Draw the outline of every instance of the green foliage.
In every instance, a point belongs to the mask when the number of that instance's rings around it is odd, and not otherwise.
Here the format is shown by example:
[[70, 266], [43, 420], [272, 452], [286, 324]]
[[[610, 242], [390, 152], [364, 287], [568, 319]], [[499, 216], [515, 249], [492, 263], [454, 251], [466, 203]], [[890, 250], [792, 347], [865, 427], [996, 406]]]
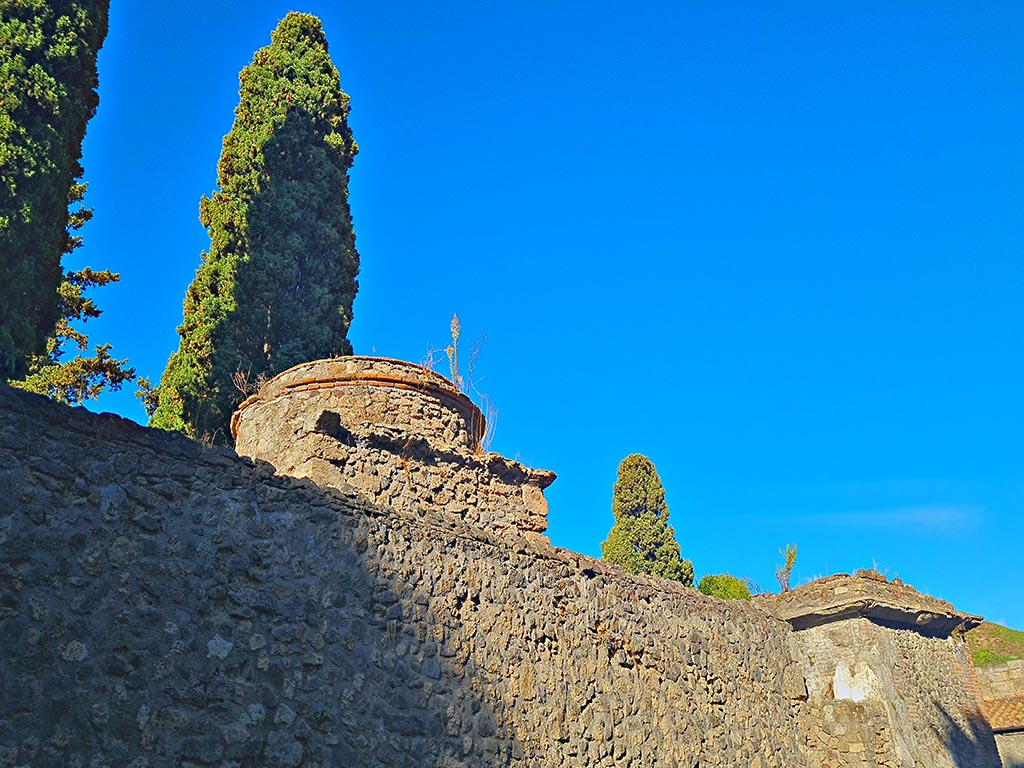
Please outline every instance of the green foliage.
[[141, 402], [148, 416], [152, 417], [156, 410], [159, 404], [159, 394], [156, 387], [152, 385], [150, 377], [139, 377], [136, 381], [137, 385], [137, 390], [135, 395]]
[[727, 600], [746, 600], [751, 598], [751, 591], [745, 582], [729, 574], [722, 574], [714, 575], [710, 574], [703, 577], [698, 585], [697, 590], [703, 594], [712, 596]]
[[783, 563], [776, 568], [776, 577], [783, 592], [789, 591], [791, 574], [797, 555], [797, 545], [793, 543], [786, 546], [784, 550], [780, 548], [779, 552], [783, 559]]
[[0, 0], [0, 235], [0, 380], [27, 376], [37, 356], [47, 355], [47, 345], [61, 316], [63, 298], [59, 291], [64, 275], [60, 260], [78, 244], [70, 232], [89, 216], [82, 208], [69, 214], [69, 206], [81, 199], [81, 147], [87, 124], [98, 104], [96, 56], [106, 36], [109, 0]]
[[603, 560], [618, 564], [631, 573], [648, 573], [665, 578], [677, 580], [689, 587], [693, 586], [693, 567], [690, 561], [682, 559], [674, 528], [668, 524], [669, 512], [660, 478], [652, 462], [644, 455], [634, 454], [623, 459], [618, 469], [618, 478], [614, 487], [613, 504], [614, 524], [602, 546]]
[[965, 638], [972, 655], [972, 659], [975, 667], [980, 667], [993, 665], [1024, 658], [1024, 632], [989, 622], [984, 623], [966, 633]]
[[97, 272], [87, 267], [80, 271], [67, 273], [60, 287], [61, 315], [54, 335], [48, 340], [45, 354], [33, 357], [29, 364], [29, 375], [23, 380], [10, 382], [12, 386], [45, 395], [63, 403], [76, 404], [88, 399], [96, 399], [105, 387], [117, 391], [123, 384], [134, 379], [135, 369], [126, 367], [127, 361], [113, 359], [109, 353], [111, 344], [97, 345], [89, 358], [79, 354], [66, 362], [62, 360], [66, 344], [71, 341], [81, 353], [89, 349], [89, 340], [87, 334], [72, 326], [72, 321], [85, 321], [99, 316], [101, 312], [92, 300], [84, 295], [86, 289], [119, 281], [119, 275], [107, 271]]
[[1014, 659], [1016, 657], [1003, 656], [986, 649], [982, 649], [972, 654], [972, 659], [974, 667], [982, 667], [1002, 664]]
[[347, 124], [349, 101], [341, 86], [318, 18], [290, 12], [273, 32], [271, 45], [256, 52], [252, 63], [240, 72], [240, 100], [232, 130], [225, 138], [218, 168], [218, 191], [201, 202], [200, 217], [212, 240], [185, 298], [180, 346], [170, 359], [156, 390], [142, 396], [149, 405], [156, 404], [150, 425], [217, 442], [227, 442], [230, 415], [246, 394], [235, 383], [272, 375], [306, 360], [352, 354], [348, 337], [359, 262], [348, 204], [348, 172], [357, 148]]

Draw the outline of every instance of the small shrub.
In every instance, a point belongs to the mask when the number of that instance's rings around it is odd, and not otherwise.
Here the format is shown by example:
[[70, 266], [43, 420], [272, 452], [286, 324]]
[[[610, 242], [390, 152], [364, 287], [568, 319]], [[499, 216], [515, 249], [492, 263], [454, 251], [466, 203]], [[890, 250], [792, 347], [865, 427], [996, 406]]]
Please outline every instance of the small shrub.
[[1000, 655], [986, 649], [982, 649], [973, 654], [973, 662], [975, 667], [981, 667], [1002, 664], [1012, 660], [1011, 657]]
[[742, 580], [729, 574], [709, 574], [702, 578], [697, 588], [700, 593], [726, 600], [745, 600], [750, 599], [751, 593], [746, 583]]
[[793, 566], [797, 556], [797, 545], [793, 543], [786, 546], [784, 550], [778, 550], [784, 559], [784, 563], [778, 566], [776, 570], [776, 577], [778, 581], [782, 592], [786, 592], [790, 590], [790, 580]]

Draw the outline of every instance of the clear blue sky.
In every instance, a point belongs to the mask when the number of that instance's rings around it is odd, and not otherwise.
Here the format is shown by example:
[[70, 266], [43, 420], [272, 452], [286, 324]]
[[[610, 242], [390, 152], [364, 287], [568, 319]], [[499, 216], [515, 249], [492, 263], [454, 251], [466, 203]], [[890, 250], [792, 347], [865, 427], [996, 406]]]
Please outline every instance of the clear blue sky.
[[[799, 543], [795, 581], [873, 565], [961, 608], [1023, 629], [1024, 459], [1024, 303], [1024, 5], [1019, 3], [887, 2], [844, 3], [606, 2], [432, 3], [310, 0], [301, 6], [270, 0], [152, 3], [112, 0], [110, 35], [100, 57], [101, 103], [86, 140], [84, 161], [94, 213], [78, 263], [120, 271], [123, 282], [95, 293], [106, 312], [91, 332], [155, 381], [176, 344], [183, 297], [209, 239], [197, 220], [199, 198], [214, 191], [219, 150], [237, 103], [237, 76], [288, 9], [320, 15], [352, 106], [351, 125], [361, 148], [352, 172], [351, 202], [363, 265], [351, 336], [356, 352], [420, 361], [429, 346], [443, 346], [454, 310], [469, 336], [486, 332], [479, 384], [500, 410], [494, 450], [560, 475], [548, 492], [552, 543], [597, 557], [611, 523], [611, 491], [619, 461], [632, 451], [650, 455], [662, 477], [679, 541], [699, 574], [728, 571], [774, 589], [779, 547]], [[90, 406], [145, 421], [130, 391]]]

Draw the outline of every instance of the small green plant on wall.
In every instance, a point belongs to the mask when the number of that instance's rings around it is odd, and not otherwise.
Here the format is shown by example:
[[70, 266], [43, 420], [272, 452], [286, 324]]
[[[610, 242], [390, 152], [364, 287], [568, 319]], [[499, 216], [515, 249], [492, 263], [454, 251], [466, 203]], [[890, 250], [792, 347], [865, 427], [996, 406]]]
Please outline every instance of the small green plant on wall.
[[790, 580], [792, 571], [797, 555], [797, 546], [794, 542], [779, 551], [783, 558], [783, 563], [776, 568], [776, 577], [778, 581], [782, 592], [786, 592], [790, 590]]
[[709, 574], [702, 578], [697, 588], [700, 593], [728, 600], [746, 600], [751, 598], [751, 590], [747, 582], [729, 574]]

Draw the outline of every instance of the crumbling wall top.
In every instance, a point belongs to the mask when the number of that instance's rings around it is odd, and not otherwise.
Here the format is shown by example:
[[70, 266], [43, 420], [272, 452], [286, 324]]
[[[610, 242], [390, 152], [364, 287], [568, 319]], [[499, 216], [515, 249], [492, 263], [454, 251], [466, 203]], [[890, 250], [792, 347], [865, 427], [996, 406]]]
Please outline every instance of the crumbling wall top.
[[920, 593], [897, 579], [890, 581], [874, 570], [859, 570], [853, 576], [840, 574], [820, 579], [781, 594], [757, 596], [754, 600], [764, 608], [789, 623], [798, 630], [855, 617], [864, 617], [882, 624], [915, 629], [925, 634], [947, 637], [958, 628], [965, 631], [981, 623], [982, 617], [957, 611], [950, 603]]
[[347, 357], [311, 362], [294, 367], [265, 383], [257, 394], [243, 402], [231, 421], [237, 453], [272, 463], [282, 474], [309, 478], [323, 486], [353, 490], [376, 503], [398, 509], [429, 506], [491, 530], [512, 529], [529, 536], [542, 536], [547, 527], [547, 505], [542, 492], [556, 477], [552, 472], [530, 468], [481, 449], [486, 423], [479, 409], [447, 379], [418, 365], [385, 358]]

